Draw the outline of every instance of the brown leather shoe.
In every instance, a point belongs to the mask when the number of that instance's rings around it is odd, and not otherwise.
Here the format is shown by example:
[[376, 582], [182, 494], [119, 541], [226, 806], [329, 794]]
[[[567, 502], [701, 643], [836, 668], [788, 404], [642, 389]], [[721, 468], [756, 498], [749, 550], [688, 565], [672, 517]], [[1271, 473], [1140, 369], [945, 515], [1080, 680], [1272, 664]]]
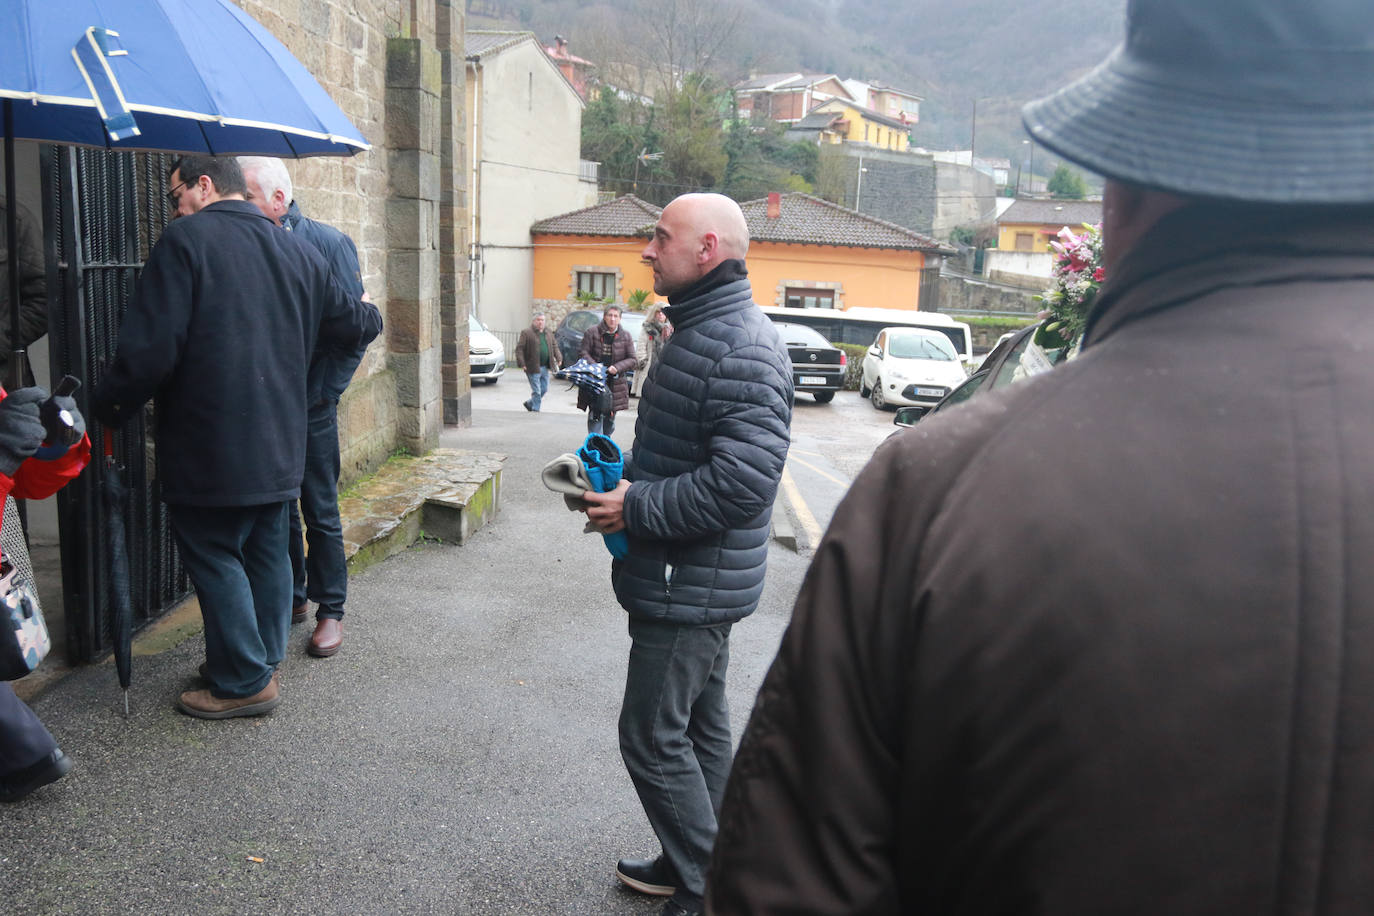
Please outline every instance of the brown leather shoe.
[[309, 609], [309, 602], [307, 601], [293, 607], [291, 621], [293, 625], [303, 622], [307, 617]]
[[342, 628], [341, 621], [333, 618], [322, 618], [318, 622], [307, 647], [307, 651], [310, 655], [321, 658], [332, 656], [339, 651], [342, 641]]
[[237, 717], [261, 715], [270, 711], [278, 705], [280, 699], [278, 679], [275, 671], [267, 685], [253, 696], [238, 698], [217, 698], [207, 689], [187, 691], [181, 694], [177, 704], [180, 711], [190, 716], [207, 719], [223, 719]]

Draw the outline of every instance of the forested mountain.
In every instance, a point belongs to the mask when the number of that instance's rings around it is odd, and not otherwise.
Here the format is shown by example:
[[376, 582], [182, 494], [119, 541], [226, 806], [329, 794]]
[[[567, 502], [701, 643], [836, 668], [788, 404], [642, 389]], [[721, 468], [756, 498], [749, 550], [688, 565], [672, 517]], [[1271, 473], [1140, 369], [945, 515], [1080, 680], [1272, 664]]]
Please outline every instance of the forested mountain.
[[[548, 44], [556, 33], [569, 39], [569, 49], [624, 82], [624, 64], [639, 74], [704, 69], [731, 83], [752, 73], [816, 71], [888, 83], [924, 96], [915, 143], [932, 148], [968, 148], [977, 98], [977, 144], [979, 155], [1017, 157], [1021, 151], [1020, 105], [1080, 75], [1105, 57], [1122, 36], [1125, 0], [797, 0], [783, 3], [745, 0], [469, 0], [468, 28], [529, 28]], [[644, 82], [652, 93], [652, 76]]]

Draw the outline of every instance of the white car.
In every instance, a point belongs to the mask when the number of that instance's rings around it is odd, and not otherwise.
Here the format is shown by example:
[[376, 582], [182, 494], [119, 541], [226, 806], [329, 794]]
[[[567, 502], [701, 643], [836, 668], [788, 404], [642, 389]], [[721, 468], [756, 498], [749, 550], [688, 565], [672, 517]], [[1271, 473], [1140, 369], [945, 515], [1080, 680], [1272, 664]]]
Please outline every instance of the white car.
[[906, 405], [930, 408], [937, 404], [966, 378], [966, 372], [954, 347], [947, 336], [937, 331], [905, 327], [889, 327], [881, 330], [863, 360], [859, 395], [870, 398], [875, 408], [882, 410], [890, 406]]
[[470, 374], [473, 381], [481, 380], [489, 384], [494, 384], [504, 372], [506, 359], [504, 348], [500, 340], [486, 328], [477, 317], [469, 315], [469, 342]]

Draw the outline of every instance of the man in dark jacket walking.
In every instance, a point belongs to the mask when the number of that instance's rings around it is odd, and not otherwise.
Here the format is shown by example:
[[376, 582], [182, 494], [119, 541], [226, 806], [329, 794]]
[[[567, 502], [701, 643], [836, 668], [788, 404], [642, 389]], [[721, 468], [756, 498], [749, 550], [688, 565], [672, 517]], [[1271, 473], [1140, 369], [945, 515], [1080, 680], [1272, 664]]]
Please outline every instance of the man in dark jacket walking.
[[579, 387], [577, 408], [587, 410], [588, 433], [598, 432], [610, 436], [614, 429], [615, 414], [629, 407], [629, 388], [624, 374], [633, 370], [637, 363], [633, 337], [620, 325], [621, 308], [611, 305], [604, 310], [602, 321], [585, 332], [579, 348], [579, 358], [606, 365], [608, 393], [601, 398]]
[[109, 426], [120, 425], [150, 398], [155, 398], [159, 480], [183, 561], [195, 585], [205, 623], [208, 689], [186, 691], [177, 704], [186, 714], [211, 719], [264, 713], [276, 706], [279, 697], [275, 668], [283, 657], [290, 621], [291, 576], [286, 547], [288, 503], [298, 498], [305, 464], [307, 367], [318, 339], [353, 349], [367, 345], [382, 329], [377, 309], [349, 294], [332, 279], [326, 261], [307, 243], [277, 227], [244, 198], [243, 171], [233, 158], [185, 157], [176, 163], [169, 178], [171, 199], [180, 217], [169, 225], [149, 256], [121, 328], [117, 352], [93, 398], [94, 414]]
[[542, 312], [533, 316], [531, 327], [521, 330], [516, 347], [516, 365], [525, 372], [531, 388], [532, 395], [523, 405], [527, 411], [540, 412], [542, 399], [548, 389], [550, 372], [556, 372], [560, 367], [559, 349], [552, 329], [548, 329], [546, 317]]
[[754, 611], [763, 587], [772, 506], [788, 450], [793, 391], [789, 356], [770, 320], [754, 305], [744, 262], [749, 230], [736, 203], [718, 194], [692, 194], [677, 198], [664, 209], [643, 257], [653, 265], [654, 291], [669, 298], [667, 313], [676, 331], [650, 369], [653, 378], [639, 404], [634, 445], [624, 479], [611, 493], [586, 493], [589, 516], [602, 532], [627, 531], [630, 553], [611, 567], [616, 597], [628, 613], [631, 647], [620, 727], [622, 756], [663, 852], [654, 859], [621, 859], [616, 870], [621, 881], [641, 892], [671, 896], [662, 911], [668, 916], [701, 912], [706, 873], [732, 749], [725, 685], [731, 625]]
[[[316, 625], [306, 649], [313, 657], [331, 657], [340, 649], [347, 588], [347, 566], [338, 501], [339, 459], [337, 405], [364, 355], [366, 346], [338, 345], [320, 339], [312, 355], [307, 376], [307, 424], [306, 459], [298, 510], [294, 503], [289, 510], [289, 552], [293, 576], [292, 624], [305, 620], [309, 600], [316, 601]], [[356, 248], [352, 240], [337, 228], [304, 217], [294, 199], [289, 173], [281, 159], [264, 157], [239, 157], [248, 191], [246, 196], [266, 217], [309, 243], [327, 260], [334, 280], [352, 296], [365, 299]]]
[[1050, 372], [940, 414], [888, 440], [853, 485], [816, 555], [742, 744], [727, 794], [711, 874], [709, 911], [716, 914], [1333, 914], [1374, 913], [1374, 579], [1367, 559], [1374, 554], [1374, 363], [1369, 357], [1374, 331], [1374, 168], [1374, 16], [1353, 0], [1220, 2], [1131, 0], [1126, 43], [1085, 79], [1025, 109], [1026, 126], [1037, 142], [1108, 177], [1103, 226], [1106, 280], [1090, 315], [1080, 357]]

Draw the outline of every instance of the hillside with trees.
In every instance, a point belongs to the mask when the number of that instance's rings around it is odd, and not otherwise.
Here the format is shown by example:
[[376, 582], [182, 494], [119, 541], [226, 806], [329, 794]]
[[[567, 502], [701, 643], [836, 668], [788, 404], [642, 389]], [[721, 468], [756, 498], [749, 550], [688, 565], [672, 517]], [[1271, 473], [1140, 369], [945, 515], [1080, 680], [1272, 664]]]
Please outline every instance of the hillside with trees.
[[917, 146], [968, 149], [974, 130], [974, 104], [977, 99], [977, 153], [1016, 160], [1022, 153], [1019, 107], [1085, 72], [1106, 56], [1122, 35], [1125, 0], [964, 0], [956, 4], [923, 0], [798, 0], [783, 5], [751, 0], [603, 0], [589, 4], [572, 0], [482, 0], [469, 5], [468, 28], [526, 28], [550, 43], [556, 33], [569, 39], [571, 52], [596, 63], [601, 76], [618, 87], [651, 97], [690, 73], [710, 74], [722, 88], [753, 73], [798, 71], [835, 73], [843, 77], [886, 82], [923, 96], [921, 120], [912, 134]]

